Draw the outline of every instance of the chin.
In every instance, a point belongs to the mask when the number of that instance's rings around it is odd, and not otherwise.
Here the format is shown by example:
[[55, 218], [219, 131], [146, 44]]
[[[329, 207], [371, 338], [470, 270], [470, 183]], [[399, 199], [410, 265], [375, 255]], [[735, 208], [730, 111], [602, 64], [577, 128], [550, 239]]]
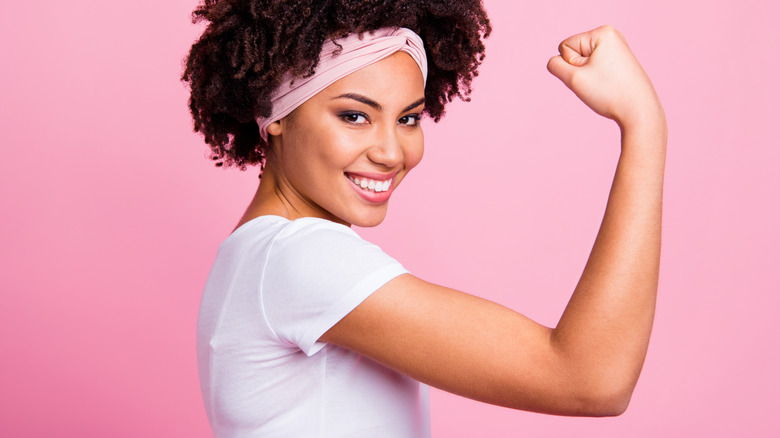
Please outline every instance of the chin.
[[375, 227], [381, 224], [384, 220], [386, 216], [387, 210], [386, 208], [382, 208], [381, 211], [372, 212], [369, 214], [362, 215], [350, 218], [344, 221], [352, 225], [360, 227], [367, 228]]

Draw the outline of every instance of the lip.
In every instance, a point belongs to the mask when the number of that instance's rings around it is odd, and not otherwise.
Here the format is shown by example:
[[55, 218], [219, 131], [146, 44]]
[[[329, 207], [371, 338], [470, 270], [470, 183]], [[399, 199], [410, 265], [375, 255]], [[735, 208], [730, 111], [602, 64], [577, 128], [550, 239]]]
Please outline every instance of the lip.
[[367, 178], [381, 181], [385, 181], [394, 178], [398, 172], [397, 171], [390, 173], [365, 172], [364, 172], [345, 171], [344, 174], [350, 175]]
[[[350, 172], [352, 171], [344, 173], [345, 178], [350, 185], [362, 198], [371, 203], [376, 204], [380, 204], [388, 201], [393, 193], [395, 186], [395, 178], [398, 172], [395, 172], [391, 174], [384, 173], [364, 172]], [[384, 181], [391, 180], [389, 189], [384, 192], [376, 192], [364, 190], [349, 179], [349, 175], [380, 181]]]

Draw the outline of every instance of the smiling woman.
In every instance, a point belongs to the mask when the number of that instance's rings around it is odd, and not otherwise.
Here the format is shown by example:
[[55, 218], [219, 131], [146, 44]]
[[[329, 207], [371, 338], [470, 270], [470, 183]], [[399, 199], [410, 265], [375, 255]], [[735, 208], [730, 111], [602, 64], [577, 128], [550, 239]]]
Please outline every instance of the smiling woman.
[[474, 296], [423, 281], [350, 229], [351, 225], [376, 226], [384, 220], [393, 191], [423, 157], [423, 133], [419, 122], [424, 113], [438, 120], [453, 96], [465, 97], [485, 51], [481, 41], [491, 30], [479, 1], [436, 0], [407, 3], [376, 1], [222, 1], [208, 1], [195, 12], [211, 22], [190, 53], [184, 77], [191, 85], [191, 112], [218, 162], [241, 167], [259, 163], [263, 175], [255, 195], [233, 233], [221, 245], [204, 290], [198, 321], [198, 361], [203, 398], [215, 436], [314, 437], [372, 436], [421, 437], [430, 436], [426, 384], [481, 401], [519, 409], [563, 415], [618, 415], [626, 408], [643, 363], [653, 319], [660, 247], [661, 194], [666, 140], [665, 115], [650, 82], [618, 30], [603, 27], [565, 39], [547, 67], [596, 112], [617, 121], [622, 133], [622, 152], [601, 230], [581, 279], [557, 327], [547, 328], [512, 310]]
[[269, 125], [267, 129], [272, 139], [262, 184], [244, 220], [266, 214], [273, 214], [293, 219], [301, 217], [317, 217], [347, 225], [376, 226], [384, 219], [391, 195], [407, 173], [420, 162], [423, 152], [423, 133], [418, 121], [424, 105], [424, 83], [418, 64], [407, 53], [399, 52], [350, 74], [327, 87], [305, 102], [288, 116]]

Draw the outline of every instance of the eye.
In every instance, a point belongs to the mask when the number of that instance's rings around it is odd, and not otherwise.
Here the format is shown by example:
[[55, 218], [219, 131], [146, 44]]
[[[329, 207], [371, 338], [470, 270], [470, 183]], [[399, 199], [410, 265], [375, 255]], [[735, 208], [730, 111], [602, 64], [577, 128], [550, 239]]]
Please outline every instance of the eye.
[[419, 125], [420, 118], [420, 114], [410, 114], [400, 118], [398, 121], [399, 124], [409, 126], [415, 126]]
[[346, 112], [340, 114], [339, 117], [345, 121], [352, 124], [368, 124], [368, 118], [365, 114], [358, 112]]

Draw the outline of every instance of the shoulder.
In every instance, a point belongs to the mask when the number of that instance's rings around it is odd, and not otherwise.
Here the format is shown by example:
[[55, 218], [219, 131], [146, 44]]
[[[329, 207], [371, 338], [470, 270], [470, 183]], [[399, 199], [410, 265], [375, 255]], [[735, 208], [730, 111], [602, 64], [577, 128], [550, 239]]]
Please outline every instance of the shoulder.
[[360, 276], [377, 270], [389, 265], [400, 265], [396, 260], [389, 256], [376, 245], [364, 240], [353, 230], [346, 226], [322, 219], [312, 218], [302, 218], [290, 222], [276, 235], [269, 249], [268, 269], [287, 278], [327, 275]]
[[273, 257], [283, 257], [292, 253], [298, 258], [306, 259], [306, 254], [316, 257], [327, 256], [328, 259], [346, 261], [354, 258], [359, 253], [366, 257], [372, 253], [384, 254], [379, 247], [365, 240], [349, 227], [323, 219], [315, 218], [301, 218], [289, 222], [274, 236], [270, 252]]
[[346, 226], [318, 219], [305, 218], [290, 222], [277, 235], [269, 249], [260, 284], [260, 302], [269, 325], [281, 340], [297, 345], [309, 356], [325, 345], [318, 340], [325, 332], [374, 292], [392, 279], [407, 272], [403, 266], [376, 246], [362, 239], [352, 230]]
[[313, 239], [346, 239], [344, 240], [357, 239], [362, 240], [358, 234], [353, 231], [350, 227], [324, 219], [309, 217], [304, 217], [287, 222], [278, 234], [275, 240], [301, 240], [301, 241]]
[[362, 240], [359, 235], [346, 226], [323, 219], [309, 217], [290, 220], [280, 216], [267, 215], [254, 218], [240, 225], [227, 237], [220, 247], [220, 251], [258, 246], [294, 246], [312, 244], [325, 241], [348, 240]]

